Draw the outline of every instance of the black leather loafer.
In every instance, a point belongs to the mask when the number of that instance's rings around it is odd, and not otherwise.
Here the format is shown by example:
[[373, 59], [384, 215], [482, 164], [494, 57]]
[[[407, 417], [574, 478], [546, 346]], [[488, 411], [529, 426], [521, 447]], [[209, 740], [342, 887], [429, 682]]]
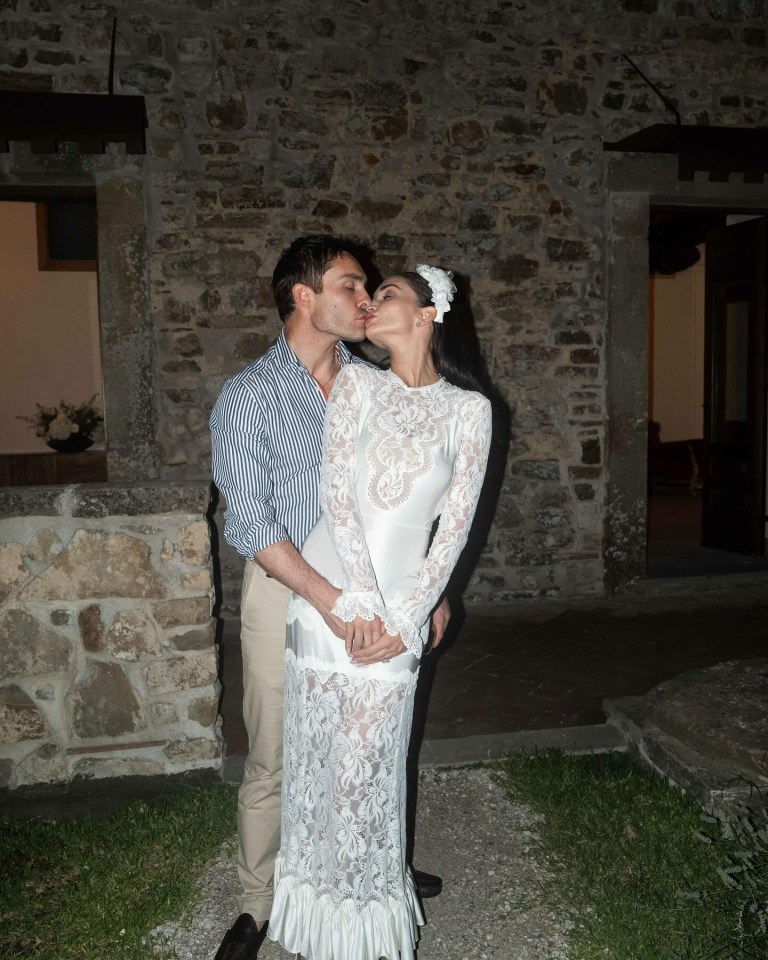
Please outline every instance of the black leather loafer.
[[413, 869], [413, 875], [416, 888], [419, 895], [422, 899], [426, 899], [438, 896], [442, 890], [442, 879], [438, 876]]
[[256, 922], [250, 914], [241, 914], [226, 934], [213, 960], [256, 960], [258, 951], [266, 936], [268, 923], [264, 923], [261, 929], [258, 928]]

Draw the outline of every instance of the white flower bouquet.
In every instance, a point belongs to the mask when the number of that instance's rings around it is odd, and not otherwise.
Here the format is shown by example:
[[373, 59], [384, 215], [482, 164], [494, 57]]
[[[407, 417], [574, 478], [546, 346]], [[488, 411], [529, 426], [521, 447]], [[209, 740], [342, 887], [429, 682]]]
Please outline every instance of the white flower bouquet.
[[59, 406], [47, 406], [36, 403], [37, 411], [33, 416], [21, 416], [17, 418], [26, 421], [31, 429], [50, 446], [59, 450], [86, 450], [94, 441], [94, 435], [98, 427], [103, 421], [103, 417], [95, 402], [98, 394], [94, 394], [91, 398], [78, 406], [61, 400]]

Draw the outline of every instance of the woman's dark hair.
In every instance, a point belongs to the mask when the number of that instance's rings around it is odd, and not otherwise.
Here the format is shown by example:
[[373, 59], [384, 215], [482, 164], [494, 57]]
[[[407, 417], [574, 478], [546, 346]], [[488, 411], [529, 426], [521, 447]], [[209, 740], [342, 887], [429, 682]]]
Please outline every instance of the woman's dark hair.
[[342, 237], [330, 235], [308, 235], [297, 238], [282, 253], [274, 270], [272, 280], [273, 294], [281, 320], [285, 321], [293, 312], [295, 308], [292, 292], [293, 286], [298, 283], [307, 285], [316, 293], [321, 293], [323, 288], [323, 276], [338, 257], [346, 254], [355, 257], [355, 243]]
[[[450, 383], [465, 389], [477, 391], [486, 395], [488, 391], [476, 362], [472, 361], [472, 351], [462, 337], [460, 321], [449, 312], [444, 315], [444, 323], [432, 323], [431, 351], [432, 359], [438, 374]], [[427, 281], [418, 273], [409, 271], [401, 274], [413, 289], [420, 307], [434, 306], [431, 287]]]

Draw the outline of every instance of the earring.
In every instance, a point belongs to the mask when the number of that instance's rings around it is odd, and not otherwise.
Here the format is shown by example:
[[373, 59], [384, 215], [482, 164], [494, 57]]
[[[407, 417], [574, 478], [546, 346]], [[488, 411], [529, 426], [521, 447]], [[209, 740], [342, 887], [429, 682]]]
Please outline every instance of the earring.
[[419, 328], [422, 326], [422, 322], [421, 320], [417, 320], [415, 325], [418, 329]]

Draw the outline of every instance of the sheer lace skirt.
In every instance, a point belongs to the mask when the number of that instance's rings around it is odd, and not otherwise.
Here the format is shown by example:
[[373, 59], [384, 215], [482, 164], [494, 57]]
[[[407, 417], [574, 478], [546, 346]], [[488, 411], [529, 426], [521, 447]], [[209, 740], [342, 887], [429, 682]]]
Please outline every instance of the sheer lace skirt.
[[305, 629], [299, 621], [290, 626], [286, 661], [284, 769], [281, 821], [281, 849], [276, 863], [274, 901], [268, 934], [291, 952], [298, 952], [310, 960], [411, 960], [423, 918], [405, 857], [405, 769], [417, 675], [407, 655], [402, 657], [404, 669], [378, 675], [348, 664], [341, 646], [341, 662], [324, 662], [313, 656], [301, 657], [300, 633]]

